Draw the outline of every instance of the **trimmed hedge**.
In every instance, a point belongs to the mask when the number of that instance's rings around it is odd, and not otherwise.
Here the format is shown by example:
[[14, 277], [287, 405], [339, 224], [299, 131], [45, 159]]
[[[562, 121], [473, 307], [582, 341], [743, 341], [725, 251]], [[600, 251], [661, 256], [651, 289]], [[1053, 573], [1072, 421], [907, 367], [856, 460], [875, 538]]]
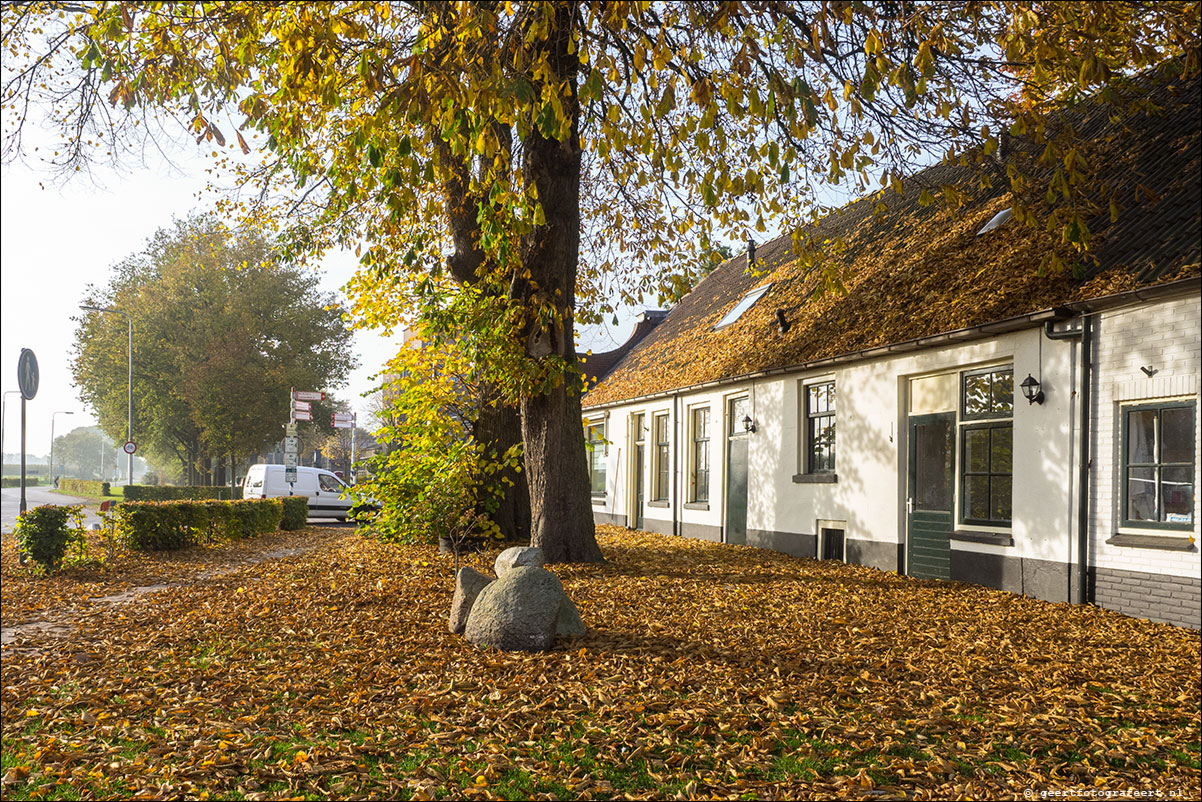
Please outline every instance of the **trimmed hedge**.
[[153, 502], [125, 502], [117, 507], [117, 535], [131, 548], [144, 551], [173, 550], [201, 544], [247, 538], [279, 530], [285, 507], [280, 499], [250, 499], [237, 501], [192, 500]]
[[[3, 476], [0, 480], [0, 487], [8, 488], [20, 486], [20, 477]], [[28, 487], [41, 485], [41, 481], [39, 477], [26, 475], [26, 486]]]
[[180, 500], [230, 500], [231, 490], [228, 486], [167, 486], [125, 485], [122, 490], [125, 501], [150, 502]]
[[110, 482], [106, 481], [87, 480], [64, 478], [60, 480], [59, 489], [68, 493], [77, 493], [85, 495], [93, 495], [107, 496], [111, 495], [111, 489]]
[[283, 517], [280, 525], [281, 529], [290, 531], [304, 528], [306, 524], [308, 515], [308, 502], [307, 497], [301, 496], [281, 497], [283, 505]]

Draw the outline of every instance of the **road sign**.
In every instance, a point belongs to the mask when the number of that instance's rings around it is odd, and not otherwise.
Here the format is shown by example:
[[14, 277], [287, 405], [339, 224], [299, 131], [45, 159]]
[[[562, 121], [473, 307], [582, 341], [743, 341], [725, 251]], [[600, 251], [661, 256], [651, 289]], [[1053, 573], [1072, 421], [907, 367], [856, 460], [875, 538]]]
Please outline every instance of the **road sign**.
[[299, 438], [295, 436], [288, 436], [284, 438], [283, 449], [285, 453], [299, 453]]
[[30, 400], [36, 396], [39, 384], [39, 372], [37, 360], [33, 351], [27, 348], [23, 348], [20, 353], [18, 368], [19, 387], [23, 399]]
[[294, 411], [293, 416], [296, 420], [301, 421], [312, 421], [312, 416], [311, 412], [303, 411]]
[[284, 464], [287, 469], [294, 469], [298, 467], [299, 463], [299, 455], [294, 452], [284, 452]]
[[348, 429], [353, 428], [354, 425], [352, 421], [332, 420], [332, 428], [343, 429]]
[[286, 435], [288, 437], [297, 437], [297, 427], [295, 422], [290, 422], [285, 425]]
[[293, 400], [293, 410], [300, 412], [311, 412], [311, 403], [306, 401], [297, 401]]
[[355, 424], [355, 415], [352, 413], [333, 413], [331, 417], [331, 423], [334, 428], [352, 428]]
[[135, 444], [131, 439], [131, 441], [127, 441], [123, 444], [122, 449], [125, 453], [129, 455], [133, 455], [137, 450], [136, 442]]
[[288, 483], [295, 483], [297, 480], [297, 469], [294, 467], [286, 467], [285, 472], [285, 481]]
[[315, 391], [294, 391], [293, 396], [294, 400], [301, 401], [324, 401], [326, 397], [325, 392]]

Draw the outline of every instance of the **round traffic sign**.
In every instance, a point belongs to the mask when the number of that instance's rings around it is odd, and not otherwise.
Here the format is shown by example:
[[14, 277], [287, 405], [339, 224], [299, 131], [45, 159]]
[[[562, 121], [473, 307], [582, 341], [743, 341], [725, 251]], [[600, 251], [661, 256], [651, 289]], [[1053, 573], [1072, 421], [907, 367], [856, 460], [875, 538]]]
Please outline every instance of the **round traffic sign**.
[[122, 449], [125, 453], [131, 455], [135, 453], [137, 449], [136, 444], [132, 440], [124, 443]]
[[20, 354], [18, 366], [18, 378], [20, 391], [23, 398], [29, 400], [34, 398], [38, 389], [39, 381], [39, 372], [37, 360], [33, 351], [27, 348], [23, 348]]

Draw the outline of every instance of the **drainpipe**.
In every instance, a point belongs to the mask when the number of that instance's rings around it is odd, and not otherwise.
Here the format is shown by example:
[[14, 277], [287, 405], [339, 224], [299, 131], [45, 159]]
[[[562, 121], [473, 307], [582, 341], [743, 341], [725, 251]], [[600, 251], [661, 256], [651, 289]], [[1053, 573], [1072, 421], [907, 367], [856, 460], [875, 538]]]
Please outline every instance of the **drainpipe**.
[[1081, 339], [1081, 387], [1080, 391], [1081, 413], [1080, 420], [1081, 432], [1079, 453], [1078, 544], [1077, 564], [1078, 588], [1076, 603], [1085, 605], [1091, 601], [1088, 584], [1089, 556], [1089, 495], [1091, 458], [1090, 447], [1092, 360], [1092, 316], [1088, 313], [1082, 313], [1080, 328], [1057, 332], [1053, 330], [1054, 321], [1045, 322], [1045, 335], [1052, 340]]
[[679, 393], [673, 393], [672, 420], [672, 467], [673, 471], [672, 486], [672, 508], [673, 534], [679, 537], [682, 533], [682, 527], [679, 510], [680, 500], [680, 473], [678, 468], [679, 454], [679, 430], [680, 426], [679, 409]]

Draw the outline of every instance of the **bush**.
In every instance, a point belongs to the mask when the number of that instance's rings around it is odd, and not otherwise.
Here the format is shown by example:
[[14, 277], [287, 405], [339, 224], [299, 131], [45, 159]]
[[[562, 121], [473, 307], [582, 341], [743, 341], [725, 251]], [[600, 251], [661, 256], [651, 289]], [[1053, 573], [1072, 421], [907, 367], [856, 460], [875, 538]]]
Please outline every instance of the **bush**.
[[86, 480], [65, 478], [60, 480], [59, 489], [68, 493], [75, 493], [83, 495], [100, 496], [111, 496], [111, 489], [110, 482], [104, 481]]
[[117, 535], [132, 549], [144, 551], [173, 550], [201, 544], [241, 539], [279, 530], [284, 507], [280, 499], [251, 499], [231, 501], [199, 501], [127, 502], [117, 506]]
[[84, 544], [84, 536], [81, 506], [65, 506], [43, 505], [28, 510], [19, 516], [15, 529], [19, 553], [37, 563], [46, 573], [51, 573], [59, 568], [71, 544]]
[[305, 527], [308, 515], [308, 507], [307, 498], [302, 496], [282, 497], [283, 510], [280, 528], [284, 530], [292, 531], [301, 529]]
[[[20, 486], [20, 476], [4, 476], [0, 482], [0, 487], [8, 488]], [[26, 475], [26, 487], [38, 486], [42, 483], [39, 477]]]
[[123, 497], [127, 501], [149, 502], [179, 500], [229, 500], [231, 496], [231, 489], [227, 486], [166, 486], [127, 485], [122, 487]]

